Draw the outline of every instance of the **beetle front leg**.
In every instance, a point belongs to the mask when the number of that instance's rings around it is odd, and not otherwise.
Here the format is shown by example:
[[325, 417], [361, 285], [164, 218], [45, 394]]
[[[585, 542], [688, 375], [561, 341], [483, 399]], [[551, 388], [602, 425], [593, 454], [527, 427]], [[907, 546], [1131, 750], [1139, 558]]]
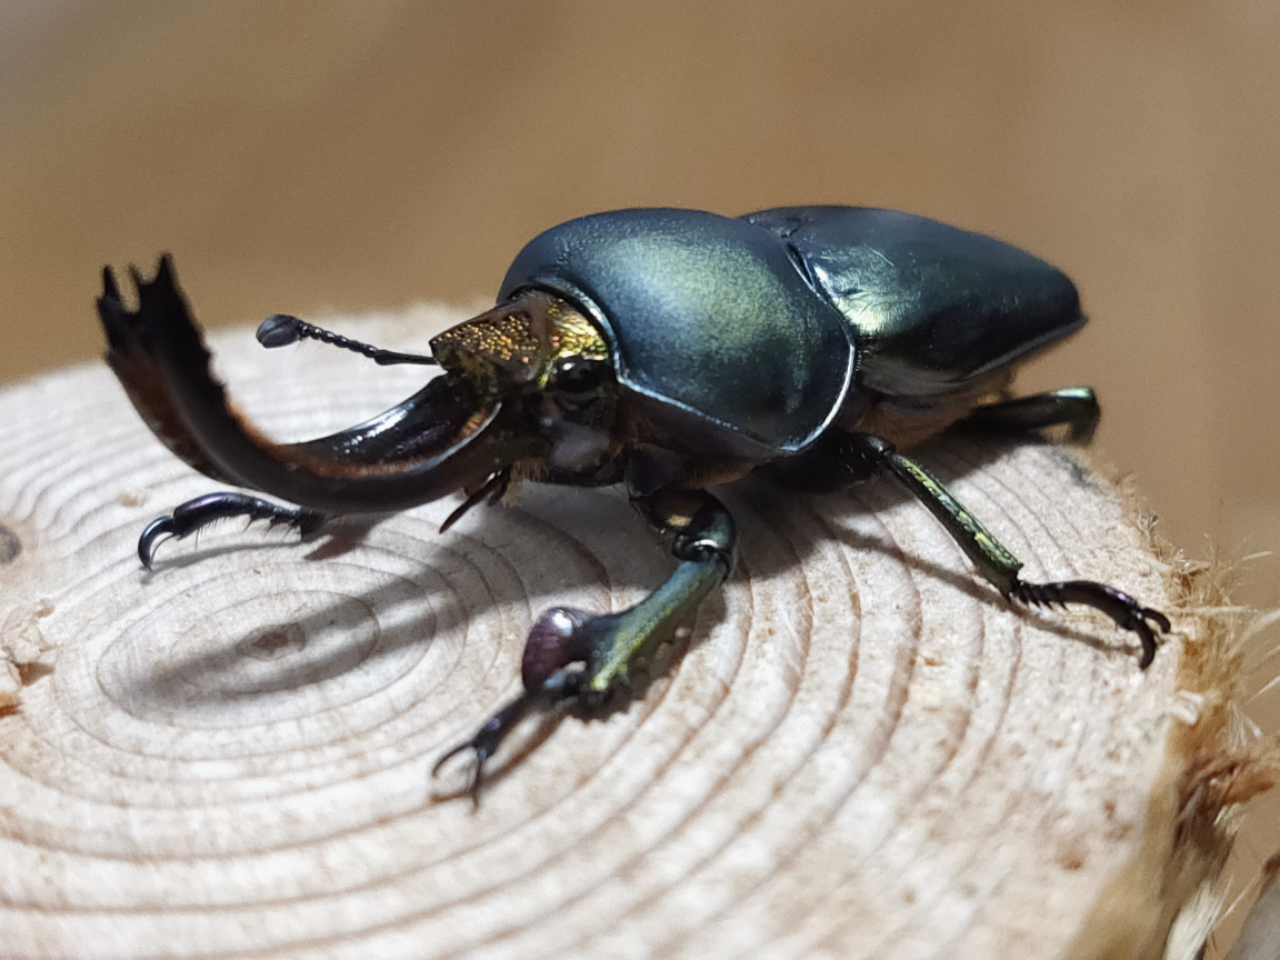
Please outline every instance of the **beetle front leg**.
[[469, 788], [474, 802], [478, 803], [484, 764], [514, 727], [532, 711], [550, 709], [573, 700], [591, 707], [602, 703], [614, 691], [630, 688], [636, 678], [644, 674], [660, 646], [671, 639], [677, 625], [689, 616], [708, 593], [723, 582], [732, 568], [736, 537], [732, 516], [720, 502], [705, 491], [667, 488], [632, 501], [651, 526], [667, 539], [679, 564], [667, 581], [636, 605], [617, 613], [593, 617], [579, 610], [552, 608], [537, 620], [527, 640], [522, 663], [523, 692], [494, 714], [472, 738], [453, 747], [436, 762], [434, 773], [453, 757], [470, 749], [475, 757]]
[[1163, 613], [1140, 604], [1134, 598], [1115, 588], [1094, 581], [1078, 580], [1036, 584], [1023, 581], [1018, 575], [1022, 564], [961, 504], [955, 499], [942, 483], [919, 463], [899, 453], [887, 441], [865, 434], [854, 434], [851, 439], [860, 446], [864, 459], [875, 462], [899, 479], [940, 521], [986, 579], [1008, 599], [1015, 599], [1027, 604], [1078, 603], [1093, 607], [1107, 615], [1122, 629], [1134, 632], [1141, 643], [1140, 668], [1145, 669], [1152, 663], [1158, 644], [1153, 625], [1166, 634], [1172, 626]]
[[582, 695], [589, 702], [601, 702], [614, 688], [629, 688], [636, 677], [645, 673], [659, 647], [671, 638], [677, 625], [691, 614], [706, 594], [722, 583], [732, 569], [737, 535], [728, 509], [706, 491], [668, 488], [647, 496], [633, 498], [633, 503], [653, 528], [669, 542], [672, 553], [680, 563], [669, 579], [640, 603], [620, 613], [598, 617], [583, 624], [582, 631], [590, 646], [588, 668]]
[[287, 506], [237, 492], [224, 491], [205, 495], [185, 502], [174, 509], [172, 514], [157, 518], [144, 529], [138, 544], [138, 556], [144, 566], [151, 569], [155, 551], [162, 539], [182, 539], [219, 520], [245, 516], [249, 521], [266, 520], [273, 526], [285, 525], [298, 529], [304, 536], [314, 532], [326, 519], [324, 514], [302, 508]]

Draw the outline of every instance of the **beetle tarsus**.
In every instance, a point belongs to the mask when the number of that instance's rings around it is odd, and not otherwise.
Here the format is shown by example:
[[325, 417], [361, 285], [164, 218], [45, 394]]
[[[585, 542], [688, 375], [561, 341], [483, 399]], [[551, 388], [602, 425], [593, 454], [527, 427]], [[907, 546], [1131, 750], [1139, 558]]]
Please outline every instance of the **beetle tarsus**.
[[1030, 605], [1043, 605], [1076, 603], [1090, 606], [1109, 616], [1119, 628], [1134, 632], [1141, 643], [1139, 667], [1145, 671], [1153, 661], [1160, 641], [1151, 627], [1156, 626], [1161, 634], [1170, 632], [1171, 622], [1163, 613], [1138, 603], [1134, 598], [1115, 588], [1093, 581], [1078, 580], [1036, 584], [1016, 580], [1008, 596]]
[[140, 537], [137, 547], [137, 553], [141, 562], [146, 569], [151, 570], [155, 552], [160, 542], [174, 536], [174, 520], [172, 516], [166, 515], [153, 520], [144, 530]]
[[478, 808], [485, 764], [496, 752], [506, 737], [525, 716], [535, 709], [545, 709], [576, 698], [580, 691], [581, 670], [562, 668], [555, 671], [543, 682], [531, 690], [527, 689], [491, 716], [472, 737], [457, 744], [441, 755], [432, 768], [432, 777], [438, 776], [441, 770], [455, 757], [470, 750], [473, 755], [473, 762], [466, 789], [472, 800], [473, 808]]
[[250, 521], [267, 520], [271, 526], [286, 525], [298, 530], [304, 537], [312, 533], [327, 519], [324, 514], [306, 509], [286, 506], [236, 492], [227, 491], [205, 495], [186, 502], [174, 509], [173, 513], [156, 519], [145, 528], [138, 542], [138, 556], [144, 566], [151, 570], [158, 544], [170, 538], [181, 539], [216, 521], [237, 517], [245, 517]]

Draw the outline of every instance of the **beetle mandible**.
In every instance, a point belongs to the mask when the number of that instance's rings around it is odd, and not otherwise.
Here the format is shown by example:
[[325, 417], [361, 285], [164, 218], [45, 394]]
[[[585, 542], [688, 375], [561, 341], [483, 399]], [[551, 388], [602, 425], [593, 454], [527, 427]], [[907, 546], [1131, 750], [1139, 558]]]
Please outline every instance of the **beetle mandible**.
[[724, 581], [734, 563], [735, 529], [727, 509], [705, 488], [763, 469], [796, 488], [832, 491], [878, 475], [891, 475], [923, 502], [1002, 596], [1028, 604], [1075, 603], [1097, 608], [1139, 639], [1141, 668], [1149, 666], [1169, 619], [1112, 586], [1090, 581], [1031, 583], [1019, 578], [1020, 562], [917, 461], [899, 452], [959, 421], [1017, 430], [1066, 425], [1083, 438], [1096, 426], [1100, 409], [1089, 387], [1008, 400], [1013, 366], [1084, 325], [1076, 288], [1060, 270], [1006, 243], [911, 214], [871, 208], [815, 206], [773, 209], [736, 218], [682, 209], [632, 209], [579, 218], [544, 232], [520, 251], [501, 286], [496, 307], [433, 338], [430, 356], [380, 350], [280, 314], [263, 322], [257, 337], [268, 348], [310, 337], [360, 352], [379, 363], [434, 363], [444, 370], [414, 395], [364, 424], [308, 442], [275, 445], [231, 409], [166, 255], [150, 282], [134, 272], [138, 310], [125, 307], [109, 267], [97, 305], [109, 342], [108, 360], [143, 419], [175, 455], [217, 481], [262, 492], [292, 503], [290, 507], [238, 492], [219, 492], [184, 503], [144, 529], [137, 552], [148, 568], [161, 539], [184, 537], [225, 516], [245, 516], [312, 532], [337, 513], [401, 510], [460, 491], [467, 496], [442, 531], [476, 503], [498, 500], [519, 479], [586, 487], [624, 483], [638, 512], [668, 543], [678, 566], [669, 578], [635, 607], [602, 617], [558, 607], [537, 618], [522, 653], [523, 692], [437, 763], [465, 751], [474, 754], [470, 791], [477, 798], [485, 763], [524, 715], [573, 702], [595, 705], [626, 684], [705, 595]]

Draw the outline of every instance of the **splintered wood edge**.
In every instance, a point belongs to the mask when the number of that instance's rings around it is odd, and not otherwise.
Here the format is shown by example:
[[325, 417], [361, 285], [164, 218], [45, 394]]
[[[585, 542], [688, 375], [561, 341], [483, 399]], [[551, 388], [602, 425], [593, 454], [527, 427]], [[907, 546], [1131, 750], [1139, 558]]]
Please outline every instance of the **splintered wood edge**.
[[1171, 732], [1165, 768], [1152, 790], [1146, 832], [1134, 858], [1109, 883], [1068, 956], [1082, 960], [1119, 960], [1150, 957], [1171, 960], [1199, 958], [1222, 913], [1222, 870], [1231, 851], [1245, 803], [1274, 788], [1280, 777], [1280, 741], [1274, 736], [1256, 739], [1247, 730], [1242, 707], [1245, 647], [1258, 612], [1233, 604], [1231, 591], [1236, 573], [1230, 562], [1217, 557], [1208, 562], [1191, 560], [1157, 532], [1156, 521], [1129, 478], [1120, 476], [1112, 465], [1095, 455], [1093, 467], [1115, 483], [1136, 526], [1147, 534], [1149, 549], [1166, 564], [1167, 591], [1189, 634], [1179, 659], [1178, 688], [1189, 696], [1190, 722], [1177, 725]]
[[[1100, 618], [1011, 613], [990, 595], [927, 513], [883, 484], [847, 499], [780, 497], [749, 485], [729, 501], [744, 517], [741, 568], [720, 599], [709, 600], [669, 670], [628, 710], [585, 724], [573, 719], [516, 738], [477, 814], [458, 801], [418, 799], [432, 758], [515, 690], [521, 633], [540, 608], [561, 603], [599, 610], [632, 602], [670, 566], [659, 550], [637, 549], [620, 497], [576, 491], [572, 514], [559, 493], [534, 490], [494, 519], [469, 517], [450, 541], [433, 537], [447, 503], [315, 547], [220, 530], [198, 545], [167, 545], [166, 568], [144, 576], [131, 553], [141, 521], [211, 487], [153, 443], [103, 368], [86, 366], [0, 392], [0, 667], [0, 839], [15, 856], [0, 902], [0, 934], [7, 943], [102, 945], [101, 956], [190, 948], [194, 928], [211, 955], [470, 955], [479, 904], [513, 913], [555, 902], [554, 914], [480, 942], [485, 956], [603, 956], [644, 943], [663, 955], [738, 956], [767, 934], [778, 955], [886, 956], [927, 936], [965, 956], [1182, 959], [1207, 933], [1215, 885], [1234, 833], [1232, 811], [1275, 780], [1275, 748], [1242, 739], [1236, 717], [1243, 615], [1229, 606], [1222, 571], [1180, 560], [1121, 484], [1120, 498], [1050, 446], [1003, 450], [950, 441], [925, 456], [1026, 561], [1130, 587], [1175, 616], [1177, 637], [1139, 677], [1125, 637]], [[1046, 856], [1073, 892], [1025, 889], [1012, 915], [985, 919], [976, 883], [1005, 881], [967, 866], [1000, 836], [962, 833], [981, 804], [947, 818], [947, 784], [985, 776], [1019, 824], [1049, 795], [1034, 761], [959, 739], [934, 759], [935, 738], [1011, 721], [965, 706], [965, 697], [1007, 696], [1015, 683], [1043, 683], [1059, 711], [1016, 731], [1032, 738], [1041, 722], [1056, 750], [1073, 737], [1071, 698], [1084, 716], [1142, 698], [1144, 716], [1116, 715], [1087, 737], [1115, 735], [1115, 770], [1146, 769], [1132, 732], [1145, 724], [1165, 747], [1140, 813], [1111, 810], [1114, 840], [1046, 829]], [[214, 338], [232, 393], [274, 433], [295, 438], [343, 426], [404, 396], [423, 374], [400, 367], [376, 373], [363, 361], [317, 345], [262, 352], [247, 329]], [[414, 349], [460, 314], [428, 309], [333, 325], [389, 348]], [[559, 858], [551, 887], [570, 885], [631, 842], [636, 852], [563, 903], [529, 880], [539, 842]], [[913, 861], [910, 822], [884, 841], [873, 822], [901, 801], [959, 888], [930, 886], [928, 853]], [[725, 824], [736, 824], [734, 839], [668, 887], [645, 844], [675, 859]], [[1085, 903], [1079, 881], [1111, 845], [1127, 851], [1064, 938], [1054, 912]], [[864, 677], [885, 678], [892, 717], [909, 750], [880, 741]], [[1043, 524], [1093, 529], [1103, 558], [1074, 558], [1081, 545], [1038, 541]], [[322, 933], [343, 911], [306, 914], [307, 903], [363, 904], [369, 931]], [[861, 932], [885, 936], [884, 905], [867, 899], [889, 887], [902, 892], [898, 937], [863, 947]], [[843, 608], [863, 632], [842, 665], [828, 618]], [[320, 722], [371, 722], [357, 758]], [[440, 874], [461, 891], [455, 920], [435, 904]], [[634, 900], [610, 929], [583, 905]], [[863, 805], [844, 808], [823, 793], [844, 777]], [[244, 861], [234, 889], [202, 865]], [[698, 918], [726, 887], [746, 905]], [[411, 606], [436, 589], [462, 609]], [[310, 940], [282, 930], [307, 915], [318, 930]], [[670, 810], [699, 828], [651, 826]], [[285, 872], [273, 885], [250, 871], [264, 862]], [[329, 631], [311, 612], [326, 599], [337, 627]], [[954, 617], [959, 647], [929, 622]], [[802, 847], [769, 846], [788, 831], [809, 839]], [[873, 857], [920, 876], [879, 875]], [[601, 813], [620, 790], [630, 798], [612, 819]], [[365, 871], [372, 901], [345, 887]], [[584, 839], [545, 841], [581, 821]], [[912, 921], [926, 894], [945, 907]], [[422, 617], [438, 632], [435, 644], [419, 643]], [[135, 835], [132, 807], [152, 826]], [[308, 869], [280, 865], [293, 849]], [[279, 790], [278, 813], [259, 799]], [[1014, 666], [989, 676], [1002, 655]]]

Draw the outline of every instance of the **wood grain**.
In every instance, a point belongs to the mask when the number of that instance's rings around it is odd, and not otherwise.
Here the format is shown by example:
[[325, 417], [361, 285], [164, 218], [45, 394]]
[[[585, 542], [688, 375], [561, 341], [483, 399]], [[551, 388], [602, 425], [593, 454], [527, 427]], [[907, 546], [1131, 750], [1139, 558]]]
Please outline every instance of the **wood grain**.
[[[1069, 957], [1105, 892], [1153, 835], [1152, 798], [1169, 782], [1171, 736], [1197, 715], [1179, 684], [1179, 636], [1141, 673], [1129, 638], [1095, 615], [1008, 609], [925, 510], [886, 484], [867, 484], [847, 494], [799, 498], [750, 481], [725, 492], [742, 532], [740, 564], [722, 596], [705, 603], [667, 669], [626, 710], [527, 725], [503, 751], [478, 811], [456, 796], [462, 770], [431, 780], [432, 762], [517, 689], [522, 638], [536, 615], [550, 604], [612, 610], [635, 601], [670, 568], [619, 492], [526, 487], [510, 506], [475, 511], [443, 537], [435, 532], [452, 500], [312, 539], [233, 525], [162, 547], [154, 574], [140, 569], [133, 547], [146, 521], [210, 487], [151, 438], [104, 367], [95, 364], [20, 384], [0, 394], [0, 523], [5, 531], [0, 600], [5, 655], [19, 683], [0, 718], [0, 927], [5, 957], [923, 957]], [[1028, 579], [1090, 577], [1120, 584], [1154, 606], [1176, 613], [1166, 574], [1116, 493], [1060, 446], [996, 444], [952, 436], [920, 454], [1025, 563]], [[421, 370], [384, 369], [314, 344], [268, 354], [238, 330], [214, 338], [220, 366], [241, 404], [275, 436], [296, 438], [347, 425], [408, 394]], [[417, 346], [457, 314], [426, 310], [341, 325], [343, 331], [394, 348]]]

